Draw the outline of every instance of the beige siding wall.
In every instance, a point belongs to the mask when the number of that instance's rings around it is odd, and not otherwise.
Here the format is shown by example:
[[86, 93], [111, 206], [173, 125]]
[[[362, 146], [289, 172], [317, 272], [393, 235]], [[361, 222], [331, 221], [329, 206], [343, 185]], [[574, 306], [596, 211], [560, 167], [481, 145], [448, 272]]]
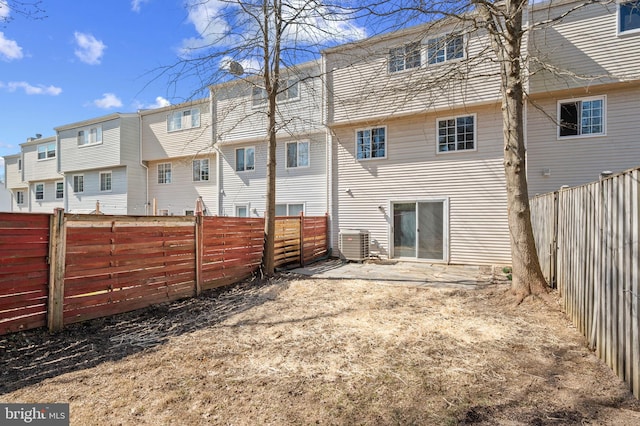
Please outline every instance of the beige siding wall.
[[[555, 120], [557, 113], [557, 100], [572, 99], [569, 95], [563, 94], [553, 97], [534, 99], [536, 107], [529, 106], [527, 130], [528, 142], [528, 176], [530, 196], [557, 190], [563, 185], [575, 186], [597, 180], [601, 171], [619, 172], [640, 165], [640, 122], [637, 115], [640, 110], [640, 86], [607, 90], [592, 91], [589, 96], [598, 95], [606, 95], [606, 135], [594, 137], [581, 137], [566, 139], [558, 139]], [[550, 176], [543, 176], [543, 169], [549, 169]]]
[[56, 157], [52, 158], [38, 159], [38, 146], [43, 145], [47, 145], [52, 143], [57, 145], [56, 138], [46, 138], [26, 144], [22, 145], [24, 177], [25, 181], [30, 182], [55, 178], [63, 178], [57, 172], [59, 156], [58, 148], [56, 145]]
[[137, 164], [126, 167], [127, 179], [127, 214], [134, 215], [144, 215], [149, 213], [147, 191], [147, 169]]
[[[444, 109], [476, 103], [495, 102], [499, 97], [500, 82], [498, 71], [486, 34], [479, 32], [472, 32], [466, 35], [465, 59], [427, 66], [427, 39], [460, 29], [452, 26], [436, 29], [426, 26], [412, 30], [401, 38], [386, 39], [377, 43], [370, 43], [332, 51], [326, 54], [326, 67], [328, 71], [328, 99], [329, 123], [364, 121], [374, 122], [388, 117]], [[412, 41], [420, 41], [422, 45], [422, 66], [404, 71], [389, 73], [388, 68], [389, 49]]]
[[129, 166], [130, 165], [139, 166], [141, 161], [140, 152], [140, 120], [138, 114], [123, 116], [120, 120], [120, 139], [121, 143], [120, 148], [120, 164]]
[[[266, 137], [267, 121], [267, 105], [252, 106], [252, 85], [241, 83], [232, 83], [212, 89], [212, 94], [216, 102], [216, 128], [217, 139], [223, 142], [229, 142]], [[292, 134], [301, 134], [315, 132], [322, 128], [322, 112], [323, 82], [320, 76], [320, 64], [309, 65], [304, 63], [301, 67], [290, 70], [292, 78], [299, 79], [298, 88], [300, 97], [289, 100], [278, 101], [277, 111], [279, 123], [287, 123], [279, 129], [279, 134], [282, 138]]]
[[449, 204], [449, 262], [465, 264], [497, 264], [510, 262], [509, 237], [508, 233], [505, 184], [502, 160], [501, 114], [499, 105], [470, 108], [464, 113], [477, 113], [477, 151], [442, 154], [436, 154], [436, 119], [464, 112], [452, 111], [442, 114], [417, 115], [410, 118], [391, 120], [385, 123], [388, 132], [387, 159], [364, 161], [355, 161], [355, 127], [336, 128], [333, 149], [334, 174], [337, 178], [333, 184], [334, 215], [332, 225], [333, 248], [337, 250], [338, 230], [353, 228], [370, 230], [374, 244], [371, 250], [378, 250], [382, 256], [389, 256], [392, 221], [390, 203], [396, 201], [420, 201], [446, 197]]
[[[537, 28], [530, 39], [529, 54], [544, 63], [549, 64], [562, 71], [561, 73], [541, 72], [534, 73], [530, 82], [530, 92], [535, 93], [596, 85], [601, 83], [640, 79], [640, 57], [639, 53], [640, 39], [639, 33], [618, 37], [616, 27], [617, 11], [615, 2], [605, 4], [593, 4], [574, 11], [552, 26]], [[533, 20], [538, 22], [553, 18], [579, 4], [579, 2], [556, 2], [558, 7], [538, 6], [533, 14]], [[538, 69], [533, 63], [533, 71]]]
[[[197, 198], [201, 196], [208, 215], [215, 215], [217, 211], [218, 200], [217, 195], [217, 172], [215, 155], [198, 156], [198, 158], [209, 158], [209, 181], [193, 182], [192, 168], [194, 157], [188, 157], [174, 158], [151, 162], [148, 166], [149, 198], [151, 202], [155, 199], [158, 215], [161, 210], [166, 209], [170, 215], [184, 215], [186, 210], [194, 210]], [[158, 166], [162, 163], [171, 163], [172, 177], [171, 184], [158, 184]], [[151, 207], [148, 214], [153, 214]]]
[[22, 172], [18, 167], [18, 163], [22, 155], [16, 155], [14, 156], [9, 156], [5, 157], [5, 184], [8, 189], [19, 188], [26, 188], [26, 183], [24, 183], [22, 176], [23, 176]]
[[[67, 210], [72, 213], [88, 213], [96, 209], [96, 201], [100, 201], [100, 210], [106, 214], [113, 214], [124, 215], [128, 214], [127, 189], [127, 171], [126, 167], [115, 167], [96, 170], [89, 170], [76, 173], [69, 173], [65, 175], [65, 188], [67, 200]], [[111, 177], [112, 189], [109, 191], [101, 191], [100, 184], [100, 172], [111, 172]], [[74, 193], [73, 190], [74, 175], [81, 174], [84, 178], [84, 190], [80, 193]]]
[[[293, 203], [304, 203], [306, 215], [324, 215], [327, 211], [326, 137], [324, 133], [318, 133], [305, 137], [300, 135], [296, 138], [280, 139], [277, 146], [276, 197], [276, 204]], [[266, 143], [222, 144], [221, 149], [222, 179], [221, 186], [223, 190], [220, 215], [235, 216], [235, 205], [249, 205], [250, 209], [257, 209], [250, 215], [263, 217], [265, 209], [267, 146]], [[303, 168], [286, 168], [285, 153], [286, 141], [310, 141], [310, 166]], [[255, 171], [235, 172], [235, 149], [255, 146]]]
[[[147, 112], [142, 112], [142, 155], [144, 161], [153, 161], [170, 158], [211, 153], [212, 140], [211, 117], [209, 101], [205, 101], [178, 105]], [[167, 115], [173, 112], [186, 110], [194, 108], [200, 108], [200, 127], [168, 132], [167, 127]]]
[[[60, 149], [60, 156], [61, 172], [65, 172], [111, 167], [120, 165], [121, 151], [121, 143], [120, 120], [116, 118], [101, 123], [103, 141], [99, 144], [82, 146], [78, 146], [77, 139], [78, 131], [86, 128], [80, 127], [63, 130], [59, 131]], [[85, 127], [94, 127], [95, 125]]]

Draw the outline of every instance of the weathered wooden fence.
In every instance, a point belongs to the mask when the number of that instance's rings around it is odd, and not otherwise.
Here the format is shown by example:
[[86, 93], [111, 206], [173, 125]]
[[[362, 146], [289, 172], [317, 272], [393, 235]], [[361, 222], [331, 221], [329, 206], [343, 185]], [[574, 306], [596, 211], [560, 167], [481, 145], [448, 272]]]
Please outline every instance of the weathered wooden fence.
[[[249, 276], [259, 268], [263, 252], [264, 220], [259, 218], [198, 217], [156, 217], [71, 215], [57, 209], [55, 215], [10, 213], [0, 213], [0, 334], [48, 325], [51, 330], [60, 330], [67, 324], [142, 308], [150, 305], [196, 295], [205, 290], [237, 282]], [[304, 264], [325, 255], [327, 251], [327, 217], [300, 217], [276, 218], [277, 265]]]
[[566, 311], [577, 328], [587, 337], [590, 347], [596, 350], [597, 355], [611, 367], [619, 377], [628, 383], [635, 396], [640, 397], [640, 256], [638, 244], [640, 237], [640, 169], [634, 169], [590, 184], [540, 196], [532, 200], [532, 221], [542, 267], [549, 281], [556, 283]]

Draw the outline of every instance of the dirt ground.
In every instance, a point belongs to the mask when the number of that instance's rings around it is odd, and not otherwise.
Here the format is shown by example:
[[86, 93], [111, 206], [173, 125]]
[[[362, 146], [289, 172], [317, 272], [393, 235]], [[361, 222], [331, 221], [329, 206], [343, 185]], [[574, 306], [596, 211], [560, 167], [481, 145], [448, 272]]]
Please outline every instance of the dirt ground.
[[70, 326], [61, 334], [50, 336], [42, 329], [0, 337], [0, 402], [70, 402], [71, 425], [188, 425], [209, 424], [232, 425], [347, 424], [370, 425], [445, 425], [466, 424], [489, 425], [640, 425], [640, 402], [629, 393], [625, 385], [585, 347], [585, 341], [561, 313], [533, 299], [515, 308], [505, 301], [505, 283], [471, 290], [398, 285], [368, 280], [308, 278], [286, 272], [268, 281], [255, 280], [190, 299], [113, 317]]

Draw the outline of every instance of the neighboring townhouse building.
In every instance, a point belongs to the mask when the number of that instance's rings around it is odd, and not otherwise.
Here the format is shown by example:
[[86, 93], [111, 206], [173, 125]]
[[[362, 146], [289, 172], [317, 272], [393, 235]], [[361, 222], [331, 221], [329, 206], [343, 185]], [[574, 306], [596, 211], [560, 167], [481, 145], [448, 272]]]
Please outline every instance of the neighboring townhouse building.
[[[551, 27], [536, 29], [529, 41], [529, 53], [560, 72], [546, 71], [534, 66], [529, 83], [528, 117], [527, 122], [528, 176], [530, 196], [557, 190], [563, 185], [574, 186], [597, 180], [602, 171], [619, 172], [640, 165], [640, 121], [637, 116], [640, 109], [640, 1], [606, 4], [591, 4], [571, 13]], [[550, 8], [548, 3], [533, 6], [533, 20], [540, 21], [558, 15], [575, 6], [575, 2], [554, 2]]]
[[205, 215], [216, 215], [218, 211], [217, 158], [212, 141], [212, 116], [209, 98], [152, 110], [139, 111], [141, 126], [142, 159], [147, 169], [147, 177], [151, 207], [148, 214], [167, 215], [194, 215], [196, 200], [201, 197]]
[[22, 178], [28, 184], [27, 203], [29, 212], [40, 212], [51, 213], [56, 208], [63, 208], [65, 197], [64, 176], [58, 172], [59, 156], [57, 139], [54, 135], [46, 138], [31, 138], [26, 142], [21, 144], [22, 162]]
[[11, 194], [11, 202], [9, 211], [18, 212], [29, 212], [30, 207], [28, 202], [29, 198], [29, 184], [23, 180], [23, 164], [22, 153], [17, 154], [9, 155], [3, 157], [5, 161], [5, 187]]
[[60, 172], [64, 174], [65, 210], [71, 213], [91, 213], [97, 210], [99, 202], [99, 211], [106, 214], [143, 215], [148, 212], [146, 170], [141, 160], [140, 131], [140, 120], [137, 113], [129, 114], [114, 113], [104, 116], [62, 126], [55, 128], [58, 136]]
[[4, 181], [0, 181], [0, 212], [12, 212], [12, 194], [6, 186]]
[[504, 170], [499, 68], [496, 63], [478, 53], [491, 49], [488, 37], [482, 31], [464, 32], [456, 20], [445, 20], [327, 50], [323, 54], [327, 71], [327, 124], [331, 130], [332, 216], [332, 242], [334, 250], [339, 248], [340, 232], [352, 229], [367, 230], [371, 237], [371, 252], [383, 257], [467, 264], [497, 264], [510, 262], [510, 255]]
[[[323, 84], [320, 61], [314, 61], [283, 70], [281, 84], [284, 89], [278, 96], [277, 119], [280, 126], [277, 133], [276, 172], [276, 215], [282, 216], [313, 215], [323, 215], [328, 212], [327, 135], [323, 122]], [[259, 80], [237, 80], [210, 87], [215, 120], [215, 145], [219, 153], [218, 162], [220, 194], [219, 214], [226, 216], [240, 216], [263, 217], [266, 209], [266, 185], [268, 138], [267, 131], [267, 98]]]

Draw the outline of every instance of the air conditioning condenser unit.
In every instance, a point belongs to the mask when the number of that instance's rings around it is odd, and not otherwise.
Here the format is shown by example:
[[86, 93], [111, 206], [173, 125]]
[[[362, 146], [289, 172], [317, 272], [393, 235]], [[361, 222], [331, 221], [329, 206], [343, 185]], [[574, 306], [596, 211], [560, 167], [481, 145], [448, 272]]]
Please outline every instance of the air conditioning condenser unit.
[[341, 257], [347, 260], [361, 262], [369, 257], [370, 239], [370, 235], [369, 231], [356, 229], [346, 229], [339, 232], [339, 248], [341, 255]]

